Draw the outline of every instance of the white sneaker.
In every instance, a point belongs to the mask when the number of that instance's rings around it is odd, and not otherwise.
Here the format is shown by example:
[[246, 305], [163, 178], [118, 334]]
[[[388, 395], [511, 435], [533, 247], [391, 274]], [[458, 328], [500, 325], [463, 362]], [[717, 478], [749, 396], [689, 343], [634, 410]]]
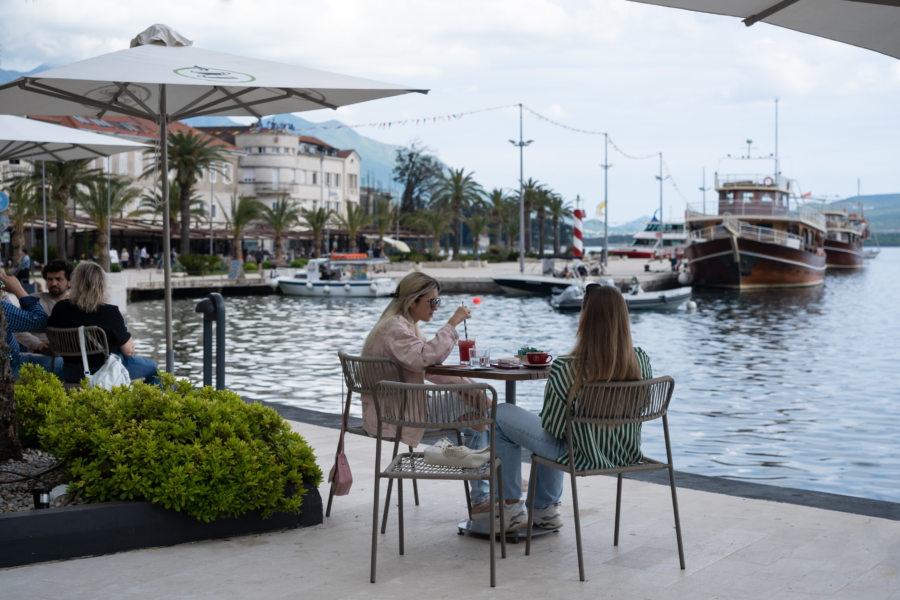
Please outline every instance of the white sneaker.
[[561, 518], [560, 511], [560, 503], [555, 503], [541, 509], [535, 509], [533, 517], [533, 526], [544, 529], [560, 529], [564, 524]]
[[524, 501], [520, 500], [511, 504], [505, 504], [504, 509], [504, 525], [501, 530], [509, 532], [518, 530], [527, 527], [528, 517]]
[[[471, 511], [471, 519], [475, 520], [488, 519], [490, 515], [491, 503], [487, 498], [479, 503], [473, 505]], [[496, 503], [493, 504], [496, 508]]]

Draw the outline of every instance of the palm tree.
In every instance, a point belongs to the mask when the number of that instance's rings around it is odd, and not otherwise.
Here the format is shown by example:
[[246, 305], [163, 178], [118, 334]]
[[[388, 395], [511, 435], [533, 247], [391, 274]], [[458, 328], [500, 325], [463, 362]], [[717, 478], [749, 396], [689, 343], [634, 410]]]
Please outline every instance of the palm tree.
[[[83, 159], [61, 162], [47, 162], [44, 169], [47, 182], [51, 190], [51, 196], [55, 210], [56, 218], [56, 235], [57, 257], [63, 259], [67, 257], [66, 238], [66, 218], [68, 214], [68, 204], [78, 187], [89, 184], [93, 179], [102, 175], [101, 169], [89, 169], [90, 159]], [[36, 171], [33, 176], [36, 182], [41, 182], [41, 173]]]
[[505, 205], [507, 200], [507, 196], [501, 188], [494, 188], [488, 195], [487, 200], [489, 212], [494, 227], [495, 235], [495, 239], [494, 243], [498, 246], [500, 246], [503, 233], [503, 214]]
[[34, 220], [41, 212], [40, 197], [37, 193], [32, 179], [25, 177], [17, 177], [7, 182], [7, 191], [9, 199], [8, 215], [10, 219], [12, 255], [13, 262], [17, 263], [21, 259], [25, 242], [24, 232], [26, 225]]
[[305, 208], [301, 209], [301, 217], [306, 226], [312, 231], [314, 239], [313, 251], [315, 257], [321, 256], [321, 252], [323, 233], [329, 220], [333, 214], [332, 210], [320, 207], [312, 210]]
[[560, 234], [559, 229], [560, 221], [564, 218], [572, 216], [572, 208], [571, 204], [565, 202], [561, 196], [554, 194], [551, 198], [548, 204], [547, 209], [550, 214], [553, 231], [553, 242], [554, 254], [560, 254]]
[[465, 173], [463, 168], [457, 170], [450, 168], [446, 174], [442, 174], [432, 194], [432, 203], [443, 203], [448, 205], [451, 209], [453, 217], [453, 258], [458, 259], [460, 252], [460, 245], [462, 237], [462, 231], [463, 209], [484, 197], [485, 193], [481, 185], [473, 179], [474, 172]]
[[543, 257], [544, 253], [545, 240], [544, 235], [544, 227], [546, 216], [547, 208], [551, 198], [555, 196], [553, 192], [545, 187], [541, 187], [536, 191], [532, 208], [537, 211], [538, 237], [538, 252], [540, 257]]
[[[168, 133], [168, 172], [174, 172], [174, 180], [179, 186], [179, 196], [181, 235], [180, 254], [190, 254], [190, 226], [192, 213], [189, 199], [197, 182], [202, 175], [210, 170], [217, 170], [217, 165], [226, 160], [223, 150], [220, 146], [212, 146], [211, 143], [219, 141], [214, 138], [190, 131], [186, 132], [178, 131]], [[144, 171], [144, 176], [152, 175], [156, 170], [155, 165]], [[155, 149], [145, 151], [155, 156], [159, 153]], [[175, 195], [170, 189], [170, 201]]]
[[[137, 209], [128, 214], [129, 217], [140, 217], [148, 214], [153, 215], [153, 221], [162, 216], [162, 197], [160, 189], [156, 187], [151, 190], [146, 190], [140, 198], [140, 202]], [[170, 196], [169, 209], [170, 231], [177, 229], [178, 218], [181, 213], [181, 194], [180, 185], [175, 182], [170, 182]], [[207, 214], [206, 203], [199, 193], [193, 192], [189, 199], [190, 209], [192, 218], [197, 219], [205, 218]]]
[[336, 218], [340, 225], [348, 230], [348, 241], [349, 249], [354, 250], [357, 248], [357, 237], [358, 231], [367, 225], [372, 222], [373, 216], [365, 214], [365, 209], [358, 204], [353, 204], [348, 200], [346, 203], [346, 215], [337, 214]]
[[507, 250], [512, 250], [514, 242], [521, 232], [519, 215], [520, 205], [518, 198], [508, 197], [504, 202], [501, 212], [501, 218], [506, 234], [506, 246]]
[[260, 218], [263, 211], [263, 205], [254, 199], [235, 194], [231, 196], [230, 211], [225, 211], [223, 206], [223, 213], [225, 213], [227, 225], [231, 229], [232, 237], [232, 253], [233, 259], [242, 263], [241, 242], [241, 237], [244, 229], [252, 222]]
[[473, 238], [473, 247], [475, 259], [479, 261], [479, 256], [478, 241], [481, 236], [488, 228], [490, 223], [491, 217], [489, 214], [482, 212], [477, 212], [464, 219], [472, 234]]
[[298, 222], [300, 215], [300, 210], [297, 204], [285, 194], [280, 196], [279, 200], [274, 207], [263, 207], [262, 220], [273, 229], [275, 238], [274, 242], [275, 250], [275, 258], [280, 261], [283, 255], [283, 232], [292, 225]]
[[531, 178], [530, 178], [523, 183], [524, 223], [525, 231], [523, 232], [524, 238], [525, 253], [528, 254], [531, 250], [531, 214], [536, 197], [539, 191], [543, 188], [543, 184]]
[[100, 264], [106, 271], [109, 267], [109, 255], [106, 251], [108, 239], [107, 231], [111, 215], [121, 213], [127, 205], [137, 198], [140, 190], [133, 186], [130, 179], [118, 176], [108, 178], [99, 177], [85, 187], [76, 191], [75, 200], [78, 205], [97, 226], [97, 243], [101, 250], [100, 255]]
[[424, 209], [408, 215], [408, 220], [410, 225], [425, 230], [432, 239], [432, 253], [436, 255], [440, 254], [440, 236], [447, 232], [453, 220], [453, 213], [439, 205], [431, 210]]
[[394, 224], [397, 216], [390, 201], [384, 197], [376, 201], [376, 208], [373, 216], [378, 234], [379, 243], [383, 245], [383, 239], [385, 235], [391, 228]]

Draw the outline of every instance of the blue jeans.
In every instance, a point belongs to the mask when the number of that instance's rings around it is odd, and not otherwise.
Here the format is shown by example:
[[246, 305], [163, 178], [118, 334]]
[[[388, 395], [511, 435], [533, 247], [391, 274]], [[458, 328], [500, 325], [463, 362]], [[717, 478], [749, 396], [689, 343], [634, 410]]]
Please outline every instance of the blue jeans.
[[[474, 450], [479, 450], [489, 446], [489, 430], [478, 432], [468, 428], [459, 431], [461, 432], [464, 445]], [[473, 480], [469, 482], [470, 486], [470, 498], [473, 506], [488, 499], [490, 490], [488, 481], [484, 480]]]
[[[57, 357], [51, 366], [51, 356], [39, 354], [26, 353], [22, 352], [20, 355], [21, 364], [29, 363], [36, 364], [60, 378], [62, 378], [63, 366], [63, 358]], [[18, 378], [18, 374], [16, 372], [16, 378]]]
[[[567, 452], [567, 442], [554, 437], [542, 427], [539, 416], [513, 404], [504, 403], [497, 406], [495, 452], [502, 462], [502, 487], [505, 501], [522, 498], [522, 480], [521, 469], [523, 448], [542, 457], [554, 460]], [[563, 490], [564, 472], [538, 464], [535, 480], [529, 483], [535, 490], [535, 509], [541, 509], [559, 501]]]
[[[158, 384], [160, 380], [157, 366], [155, 362], [149, 359], [135, 356], [127, 356], [117, 353], [129, 374], [132, 379], [144, 378], [145, 383], [152, 385]], [[75, 366], [70, 364], [63, 367], [62, 371], [62, 377], [63, 381], [74, 383], [79, 382], [84, 376], [82, 365]]]

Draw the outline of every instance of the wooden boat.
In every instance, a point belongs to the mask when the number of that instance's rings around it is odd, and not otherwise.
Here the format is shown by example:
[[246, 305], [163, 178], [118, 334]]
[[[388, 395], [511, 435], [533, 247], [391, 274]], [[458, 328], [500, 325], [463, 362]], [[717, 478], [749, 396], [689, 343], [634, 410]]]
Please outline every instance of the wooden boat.
[[863, 266], [866, 254], [863, 248], [863, 241], [867, 234], [868, 226], [865, 219], [855, 213], [848, 213], [844, 210], [828, 210], [824, 212], [826, 220], [826, 235], [824, 243], [826, 258], [826, 266], [830, 269], [857, 269]]
[[716, 214], [707, 214], [689, 205], [686, 213], [686, 223], [689, 233], [689, 242], [685, 252], [694, 285], [743, 289], [813, 286], [823, 284], [826, 265], [824, 245], [825, 235], [825, 216], [812, 206], [801, 203], [791, 194], [790, 182], [775, 170], [772, 176], [716, 176], [716, 189], [719, 195]]
[[283, 294], [293, 296], [369, 297], [388, 296], [396, 289], [397, 281], [388, 277], [374, 277], [375, 270], [389, 262], [388, 258], [370, 258], [365, 254], [333, 254], [329, 257], [310, 259], [305, 269], [295, 272], [293, 276], [274, 279], [272, 284], [279, 288]]
[[687, 236], [684, 223], [663, 223], [662, 246], [660, 244], [660, 225], [658, 220], [655, 216], [647, 224], [644, 230], [635, 234], [631, 244], [627, 246], [611, 247], [609, 252], [610, 256], [620, 256], [628, 258], [648, 259], [669, 257], [673, 251], [680, 259], [687, 241]]

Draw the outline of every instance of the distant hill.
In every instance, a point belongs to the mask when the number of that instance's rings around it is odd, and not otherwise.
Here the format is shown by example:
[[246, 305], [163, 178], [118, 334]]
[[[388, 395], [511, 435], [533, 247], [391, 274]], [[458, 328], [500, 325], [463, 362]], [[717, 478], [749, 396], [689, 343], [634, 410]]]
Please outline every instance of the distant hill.
[[[361, 161], [360, 181], [362, 185], [387, 190], [393, 185], [393, 170], [395, 153], [400, 146], [386, 144], [360, 134], [352, 128], [344, 126], [341, 122], [333, 120], [322, 123], [314, 123], [292, 114], [283, 114], [265, 118], [263, 124], [273, 123], [292, 126], [296, 133], [315, 137], [340, 149], [353, 149], [360, 155]], [[226, 127], [239, 125], [238, 123], [226, 117], [198, 117], [185, 120], [188, 125], [199, 127]]]
[[[652, 217], [646, 216], [618, 225], [610, 225], [608, 229], [610, 235], [631, 235], [644, 229], [647, 223]], [[583, 221], [584, 234], [593, 237], [602, 237], [604, 230], [604, 223], [602, 219], [587, 219]]]
[[900, 193], [894, 194], [865, 195], [855, 196], [842, 200], [832, 202], [828, 205], [839, 210], [846, 208], [847, 212], [857, 212], [861, 200], [865, 217], [869, 223], [870, 229], [876, 233], [895, 233], [900, 232]]

